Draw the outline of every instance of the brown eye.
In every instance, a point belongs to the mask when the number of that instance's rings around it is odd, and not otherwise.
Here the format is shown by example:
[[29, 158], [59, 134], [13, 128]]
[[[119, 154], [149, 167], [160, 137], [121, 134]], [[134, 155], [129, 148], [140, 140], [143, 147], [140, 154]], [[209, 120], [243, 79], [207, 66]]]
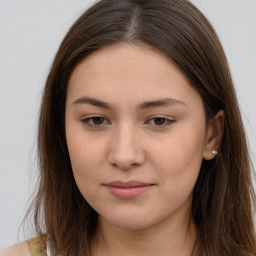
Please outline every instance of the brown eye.
[[108, 124], [109, 124], [109, 120], [108, 122], [104, 117], [98, 116], [92, 116], [94, 117], [89, 117], [85, 119], [82, 120], [82, 121], [86, 126], [94, 128], [101, 128]]
[[176, 121], [174, 120], [169, 119], [162, 117], [153, 117], [155, 118], [151, 118], [147, 123], [149, 123], [149, 124], [158, 128], [162, 128], [166, 127], [170, 125], [174, 122]]
[[160, 125], [164, 125], [166, 121], [166, 119], [164, 118], [154, 118], [153, 121], [154, 119], [154, 124], [158, 126]]
[[105, 119], [102, 117], [94, 117], [93, 116], [92, 121], [94, 125], [99, 125], [103, 124]]

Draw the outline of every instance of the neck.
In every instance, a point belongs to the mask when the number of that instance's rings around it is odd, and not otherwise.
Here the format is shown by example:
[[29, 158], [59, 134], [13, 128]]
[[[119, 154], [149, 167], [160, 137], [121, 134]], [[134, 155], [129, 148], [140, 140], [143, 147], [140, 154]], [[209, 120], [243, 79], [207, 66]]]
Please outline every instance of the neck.
[[92, 244], [92, 256], [103, 256], [101, 255], [113, 256], [119, 255], [126, 256], [170, 256], [190, 256], [192, 253], [196, 238], [196, 229], [192, 219], [188, 219], [182, 223], [173, 222], [172, 225], [167, 226], [165, 222], [140, 230], [129, 230], [120, 228], [112, 225], [103, 219], [99, 218], [96, 234]]

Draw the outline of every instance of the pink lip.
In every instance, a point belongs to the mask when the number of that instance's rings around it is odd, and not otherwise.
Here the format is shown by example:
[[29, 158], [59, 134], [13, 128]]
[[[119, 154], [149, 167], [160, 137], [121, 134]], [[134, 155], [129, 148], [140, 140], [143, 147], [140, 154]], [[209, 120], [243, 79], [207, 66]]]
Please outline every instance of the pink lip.
[[131, 199], [136, 197], [145, 192], [154, 186], [154, 184], [145, 183], [137, 181], [130, 181], [126, 182], [120, 181], [115, 181], [107, 184], [104, 184], [106, 187], [110, 192], [112, 194], [117, 197], [121, 199]]

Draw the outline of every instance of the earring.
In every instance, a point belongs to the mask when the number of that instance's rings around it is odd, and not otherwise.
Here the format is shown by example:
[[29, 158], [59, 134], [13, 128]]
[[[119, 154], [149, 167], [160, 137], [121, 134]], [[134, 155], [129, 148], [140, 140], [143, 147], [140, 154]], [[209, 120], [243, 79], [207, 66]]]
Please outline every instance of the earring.
[[212, 154], [214, 154], [216, 156], [218, 153], [218, 151], [216, 150], [212, 150]]

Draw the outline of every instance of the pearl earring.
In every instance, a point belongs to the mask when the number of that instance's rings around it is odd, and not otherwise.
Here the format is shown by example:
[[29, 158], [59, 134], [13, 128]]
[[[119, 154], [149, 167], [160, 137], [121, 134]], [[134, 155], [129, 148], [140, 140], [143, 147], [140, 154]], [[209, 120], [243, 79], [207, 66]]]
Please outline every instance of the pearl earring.
[[218, 153], [218, 151], [216, 150], [212, 150], [212, 154], [214, 154], [216, 156]]

